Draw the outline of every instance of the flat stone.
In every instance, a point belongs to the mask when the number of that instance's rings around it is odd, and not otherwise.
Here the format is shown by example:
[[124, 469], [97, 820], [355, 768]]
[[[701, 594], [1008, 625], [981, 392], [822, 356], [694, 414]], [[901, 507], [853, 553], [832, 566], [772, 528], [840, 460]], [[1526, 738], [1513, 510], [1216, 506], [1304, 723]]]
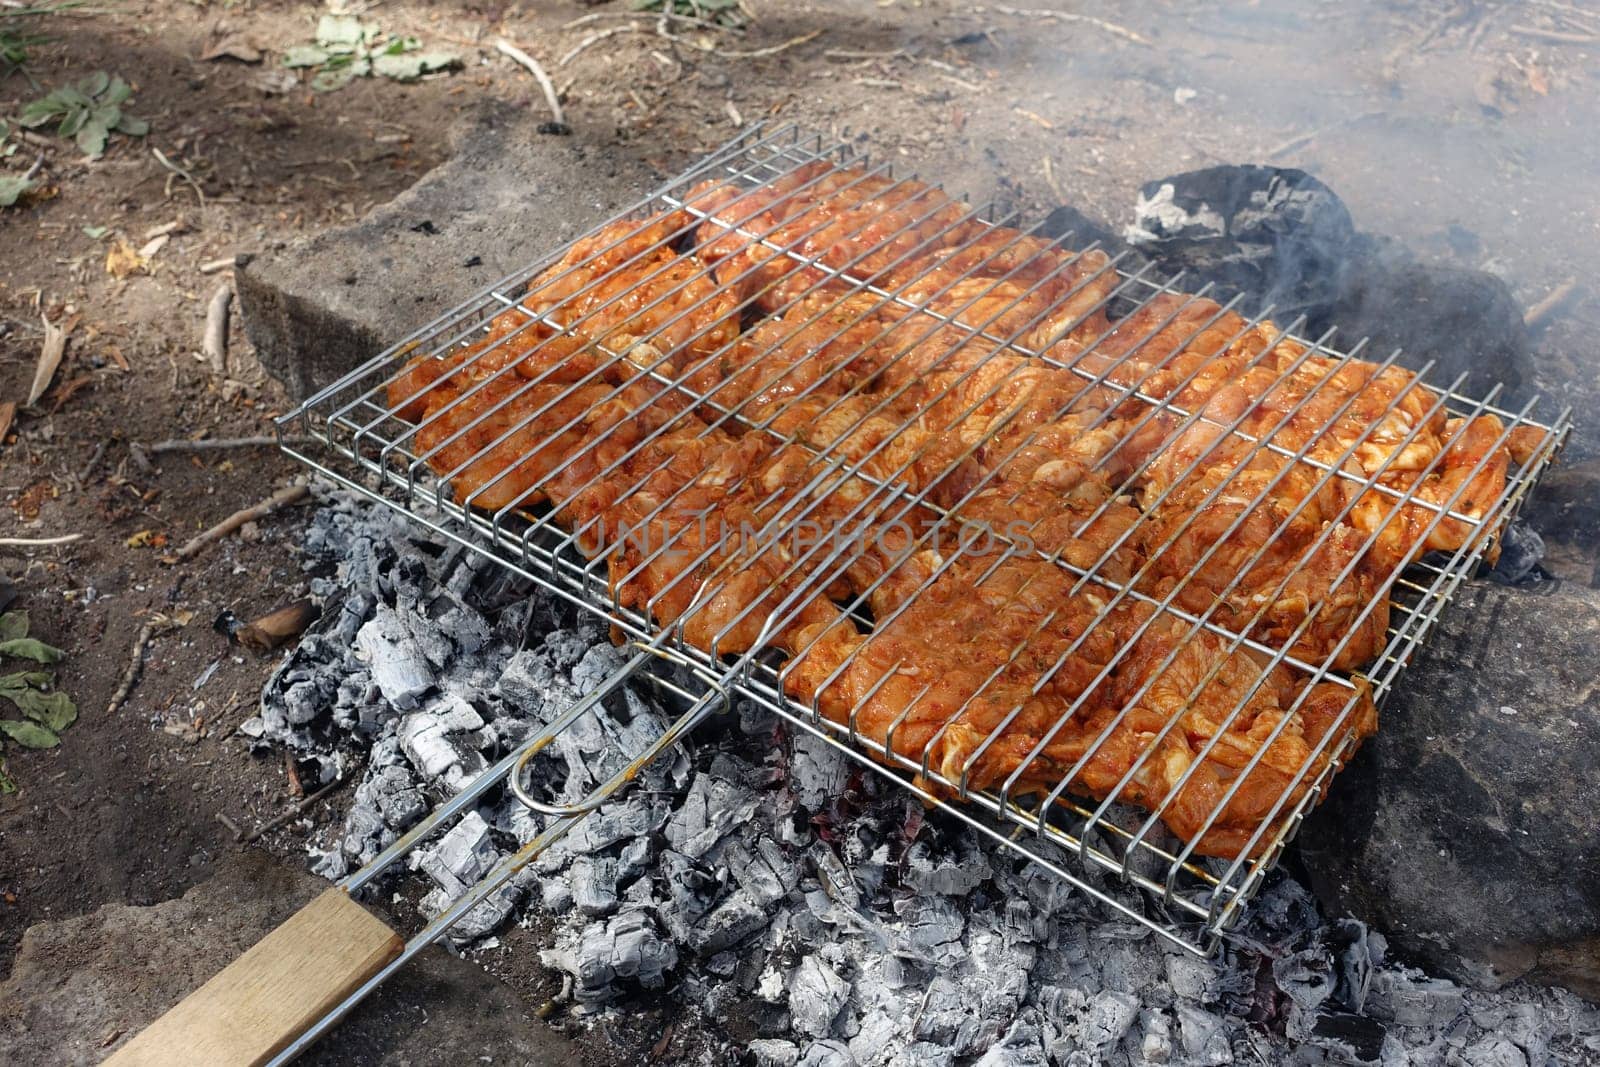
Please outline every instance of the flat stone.
[[1600, 593], [1574, 584], [1547, 582], [1525, 590], [1478, 582], [1462, 587], [1384, 710], [1380, 728], [1334, 784], [1328, 800], [1307, 822], [1299, 839], [1312, 886], [1333, 911], [1351, 913], [1383, 930], [1402, 957], [1476, 988], [1495, 989], [1517, 978], [1566, 986], [1591, 999], [1600, 998], [1600, 821], [1593, 795], [1594, 768], [1600, 765], [1600, 690], [1595, 685], [1595, 649], [1600, 646]]
[[[0, 986], [0, 1063], [48, 1067], [97, 1063], [327, 887], [321, 879], [283, 867], [259, 851], [250, 851], [220, 859], [217, 873], [179, 898], [143, 908], [110, 903], [90, 914], [36, 925], [24, 933], [11, 975]], [[527, 1015], [518, 994], [474, 964], [431, 947], [405, 967], [297, 1063], [343, 1065], [466, 1062], [564, 1064], [578, 1062], [578, 1046]]]
[[355, 224], [269, 247], [235, 272], [244, 326], [263, 366], [295, 396], [306, 396], [502, 278], [526, 267], [652, 189], [660, 180], [647, 165], [613, 146], [601, 149], [579, 136], [554, 136], [537, 133], [538, 120], [506, 105], [491, 105], [456, 130], [449, 160]]

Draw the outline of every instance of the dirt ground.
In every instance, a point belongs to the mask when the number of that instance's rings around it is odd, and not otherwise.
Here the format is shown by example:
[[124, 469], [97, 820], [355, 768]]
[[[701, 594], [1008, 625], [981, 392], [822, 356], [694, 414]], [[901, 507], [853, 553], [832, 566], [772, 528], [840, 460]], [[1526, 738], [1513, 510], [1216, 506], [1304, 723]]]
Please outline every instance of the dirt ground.
[[[1308, 168], [1343, 195], [1361, 227], [1398, 236], [1427, 258], [1495, 270], [1528, 305], [1571, 277], [1580, 285], [1535, 338], [1539, 386], [1583, 400], [1594, 377], [1600, 294], [1592, 284], [1600, 216], [1593, 190], [1600, 173], [1600, 21], [1551, 5], [1413, 3], [1099, 4], [1094, 18], [936, 1], [747, 4], [755, 21], [740, 33], [630, 16], [627, 2], [526, 4], [400, 0], [368, 5], [363, 20], [463, 56], [464, 68], [408, 85], [371, 77], [326, 94], [282, 73], [283, 50], [309, 41], [322, 7], [292, 2], [137, 0], [30, 20], [28, 30], [51, 38], [30, 47], [25, 70], [0, 79], [0, 117], [51, 89], [99, 70], [127, 77], [136, 90], [126, 109], [150, 122], [148, 137], [114, 136], [103, 159], [89, 161], [48, 127], [23, 136], [0, 174], [18, 175], [38, 162], [39, 191], [0, 215], [0, 400], [25, 401], [48, 319], [78, 319], [52, 387], [0, 440], [0, 537], [84, 536], [64, 547], [0, 547], [0, 563], [40, 637], [68, 651], [57, 673], [82, 713], [55, 750], [3, 754], [18, 792], [0, 798], [0, 972], [26, 926], [114, 902], [160, 902], [207, 877], [219, 855], [239, 847], [224, 819], [248, 831], [282, 813], [300, 793], [281, 759], [252, 757], [233, 729], [249, 714], [272, 661], [230, 647], [211, 625], [225, 608], [247, 619], [302, 594], [293, 511], [176, 564], [176, 546], [294, 475], [290, 463], [264, 448], [135, 459], [131, 444], [267, 433], [288, 400], [259, 371], [236, 321], [225, 378], [198, 356], [207, 300], [225, 275], [200, 266], [259, 248], [268, 236], [338, 226], [393, 196], [442, 158], [450, 125], [486, 95], [544, 114], [537, 83], [492, 47], [503, 36], [540, 57], [563, 92], [572, 135], [670, 173], [753, 120], [792, 122], [863, 143], [980, 200], [994, 198], [1035, 218], [1062, 199], [1121, 225], [1143, 180], [1212, 163], [1258, 161]], [[143, 270], [119, 280], [106, 267], [117, 239], [142, 247], [154, 228], [183, 223]], [[166, 622], [126, 703], [106, 713], [142, 627]], [[299, 863], [307, 824], [293, 823], [256, 844]], [[263, 51], [263, 62], [199, 58], [229, 37]], [[1582, 428], [1572, 453], [1593, 456], [1600, 436]], [[309, 821], [339, 818], [338, 796], [310, 811]], [[549, 995], [546, 983], [527, 978], [530, 999]]]

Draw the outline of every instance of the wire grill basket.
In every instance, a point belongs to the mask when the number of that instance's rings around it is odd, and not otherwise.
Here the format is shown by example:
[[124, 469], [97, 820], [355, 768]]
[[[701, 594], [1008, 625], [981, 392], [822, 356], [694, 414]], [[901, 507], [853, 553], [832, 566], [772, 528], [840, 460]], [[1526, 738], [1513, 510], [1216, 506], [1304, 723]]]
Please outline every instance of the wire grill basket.
[[[744, 194], [780, 183], [803, 184], [823, 163], [849, 168], [889, 189], [923, 189], [862, 155], [788, 127], [776, 130], [752, 129], [585, 237], [603, 255], [609, 247], [596, 237], [613, 224], [637, 219], [636, 234], [667, 213], [688, 221], [633, 257], [637, 259], [683, 245], [708, 218], [745, 252], [758, 251], [751, 272], [775, 261], [785, 266], [791, 285], [788, 308], [816, 293], [853, 297], [881, 313], [914, 318], [930, 331], [958, 332], [967, 345], [1069, 377], [1085, 389], [1111, 390], [1123, 416], [1117, 423], [1126, 440], [1144, 427], [1160, 428], [1165, 444], [1196, 430], [1205, 442], [1184, 472], [1203, 471], [1218, 449], [1234, 450], [1202, 506], [1240, 488], [1237, 472], [1260, 454], [1271, 477], [1247, 490], [1260, 502], [1285, 476], [1312, 478], [1316, 491], [1339, 487], [1345, 510], [1369, 506], [1391, 516], [1408, 516], [1420, 544], [1435, 530], [1456, 530], [1450, 549], [1402, 559], [1376, 579], [1377, 600], [1387, 599], [1388, 620], [1359, 669], [1334, 669], [1348, 637], [1312, 656], [1299, 641], [1320, 609], [1312, 608], [1295, 634], [1273, 638], [1182, 598], [1192, 573], [1162, 586], [1110, 566], [1111, 549], [1088, 563], [1015, 534], [991, 534], [982, 553], [959, 537], [953, 547], [937, 543], [935, 572], [890, 608], [872, 600], [885, 578], [838, 591], [851, 565], [863, 559], [860, 532], [869, 521], [877, 531], [911, 514], [959, 523], [958, 507], [936, 497], [931, 483], [901, 478], [905, 463], [885, 476], [883, 458], [900, 438], [892, 433], [865, 449], [783, 428], [781, 417], [757, 417], [713, 388], [700, 388], [674, 357], [685, 348], [684, 329], [699, 322], [697, 307], [712, 299], [687, 280], [649, 290], [617, 291], [578, 307], [576, 296], [557, 299], [552, 306], [531, 307], [526, 283], [561, 263], [565, 248], [502, 281], [321, 391], [278, 421], [286, 451], [332, 479], [407, 514], [437, 532], [488, 556], [546, 589], [609, 619], [621, 633], [696, 666], [702, 678], [779, 713], [797, 729], [811, 732], [859, 763], [898, 782], [1000, 844], [1039, 863], [1108, 907], [1194, 952], [1209, 954], [1248, 901], [1359, 739], [1360, 708], [1370, 699], [1381, 704], [1457, 586], [1479, 566], [1528, 490], [1562, 447], [1570, 426], [1566, 410], [1544, 419], [1535, 400], [1514, 410], [1500, 403], [1498, 389], [1480, 400], [1462, 396], [1457, 382], [1443, 386], [1410, 386], [1385, 401], [1361, 437], [1332, 459], [1276, 432], [1309, 411], [1318, 387], [1303, 394], [1267, 432], [1258, 432], [1206, 408], [1186, 409], [1179, 389], [1153, 390], [1148, 381], [1119, 378], [1115, 362], [1063, 358], [1058, 348], [1027, 343], [1039, 334], [1015, 326], [1015, 302], [994, 312], [995, 272], [980, 276], [946, 269], [937, 282], [884, 269], [880, 261], [869, 270], [817, 256], [788, 230], [726, 222]], [[853, 701], [837, 695], [854, 664], [863, 662], [874, 641], [900, 620], [910, 627], [957, 560], [970, 587], [979, 587], [1005, 567], [1025, 565], [1065, 576], [1068, 597], [1042, 608], [1037, 625], [1041, 631], [1074, 606], [1093, 604], [1096, 624], [1121, 609], [1144, 624], [1134, 638], [1158, 623], [1186, 635], [1127, 703], [1142, 701], [1186, 647], [1203, 639], [1216, 651], [1216, 665], [1190, 696], [1224, 683], [1223, 666], [1231, 664], [1257, 680], [1221, 710], [1222, 726], [1195, 741], [1199, 750], [1187, 768], [1169, 773], [1154, 801], [1137, 808], [1117, 802], [1148, 769], [1161, 741], [1174, 731], [1190, 730], [1187, 712], [1179, 711], [1147, 734], [1148, 745], [1121, 773], [1115, 787], [1084, 792], [1077, 779], [1128, 726], [1126, 708], [1065, 759], [1050, 747], [1089, 698], [1092, 688], [1081, 688], [1062, 700], [1060, 717], [994, 773], [979, 773], [1001, 747], [1006, 728], [1019, 721], [1030, 698], [1042, 694], [1092, 632], [1079, 631], [1052, 664], [1035, 673], [1033, 689], [1000, 708], [999, 727], [974, 742], [954, 764], [933, 754], [954, 733], [948, 717], [922, 745], [902, 743], [909, 707], [886, 730], [865, 725], [878, 690], [901, 671], [915, 676], [916, 669], [898, 661], [866, 694], [853, 689]], [[492, 364], [493, 353], [514, 344], [537, 345], [588, 335], [587, 352], [600, 354], [606, 369], [588, 377], [602, 391], [622, 367], [633, 384], [674, 402], [667, 425], [695, 425], [764, 441], [768, 449], [803, 449], [805, 486], [787, 485], [788, 496], [760, 532], [744, 538], [758, 550], [717, 556], [710, 547], [646, 602], [622, 595], [629, 583], [674, 546], [645, 544], [632, 558], [640, 561], [626, 574], [608, 573], [605, 559], [593, 556], [595, 543], [613, 544], [592, 524], [574, 523], [560, 504], [533, 507], [525, 494], [494, 494], [512, 480], [518, 460], [503, 461], [508, 449], [538, 450], [568, 427], [539, 420], [575, 394], [569, 391], [534, 392], [539, 382], [519, 383], [510, 363]], [[1121, 321], [1165, 307], [1184, 312], [1202, 298], [1181, 292], [1181, 279], [1161, 280], [1090, 250], [1057, 254], [1047, 275], [1006, 274], [1034, 279], [1022, 298], [1045, 284], [1070, 277], [1053, 315], [1068, 307], [1071, 319], [1057, 334], [1094, 333], [1086, 324]], [[1451, 435], [1464, 435], [1474, 426], [1492, 434], [1493, 443], [1472, 454], [1472, 467], [1448, 484], [1454, 491], [1423, 497], [1423, 477], [1385, 478], [1422, 426], [1406, 424], [1377, 469], [1363, 468], [1349, 458], [1369, 443], [1408, 395], [1450, 419]], [[1287, 678], [1298, 693], [1280, 718], [1263, 719], [1255, 746], [1218, 786], [1224, 793], [1209, 813], [1196, 816], [1199, 832], [1180, 838], [1161, 826], [1196, 775], [1220, 757], [1231, 724], [1244, 715], [1257, 690]], [[1314, 691], [1337, 708], [1326, 728], [1306, 735], [1306, 749], [1265, 803], [1265, 809], [1234, 846], [1222, 851], [1200, 847], [1241, 788], [1246, 788]], [[483, 371], [452, 405], [467, 405], [442, 436], [422, 437], [418, 424], [440, 419], [439, 413], [401, 418], [403, 403], [392, 402], [405, 369], [418, 356], [443, 356], [463, 352], [468, 365], [477, 360]], [[914, 263], [927, 252], [929, 227], [956, 253], [942, 262], [959, 263], [964, 244], [975, 245], [985, 234], [1015, 234], [985, 212], [958, 205], [930, 208], [918, 220], [917, 240], [906, 240], [909, 229], [888, 234], [885, 244], [896, 264]], [[708, 607], [764, 549], [784, 542], [788, 569], [766, 590], [772, 595], [747, 598], [732, 620], [699, 637], [685, 620]], [[822, 600], [837, 606], [837, 619], [823, 627], [804, 631], [817, 648], [830, 633], [861, 634], [846, 657], [830, 670], [815, 670], [806, 684], [797, 683], [797, 663], [805, 664], [808, 651], [798, 647], [787, 661], [770, 646]], [[1281, 338], [1295, 347], [1285, 377], [1306, 366], [1331, 367], [1351, 357], [1323, 343], [1300, 339], [1263, 318], [1226, 318], [1233, 336], [1264, 330], [1273, 336], [1266, 352], [1275, 352]], [[600, 330], [584, 330], [627, 299], [649, 311], [659, 303], [666, 324], [649, 336], [615, 343]], [[1514, 439], [1521, 463], [1510, 465], [1492, 500], [1471, 499], [1475, 477]], [[870, 396], [858, 385], [827, 392], [821, 379], [797, 391], [824, 415], [846, 411], [845, 401]], [[1117, 546], [1144, 533], [1172, 485], [1158, 492], [1148, 485], [1131, 529], [1120, 534]], [[705, 207], [695, 190], [709, 178], [724, 184], [735, 206], [725, 211]], [[813, 513], [831, 517], [819, 523], [824, 534], [850, 533], [792, 542], [800, 519]], [[1011, 670], [1031, 647], [1027, 635], [1003, 654], [993, 677]], [[751, 297], [718, 322], [749, 322], [758, 310]], [[1084, 525], [1129, 501], [1125, 493], [1101, 500]], [[825, 502], [855, 491], [853, 508], [842, 516]], [[1132, 656], [1133, 637], [1115, 651], [1105, 673]], [[1253, 568], [1282, 532], [1273, 529], [1256, 557], [1244, 561], [1243, 569]], [[1355, 626], [1377, 617], [1373, 603], [1355, 608]], [[661, 624], [674, 585], [688, 594]], [[1166, 550], [1196, 520], [1187, 517], [1156, 554]], [[1337, 418], [1366, 395], [1359, 390], [1328, 417]], [[1094, 356], [1104, 331], [1081, 345], [1080, 355]], [[974, 448], [994, 446], [993, 431], [957, 459], [970, 459]], [[507, 429], [491, 418], [497, 409], [516, 416]], [[1301, 558], [1308, 561], [1331, 534], [1324, 532]], [[1313, 494], [1303, 495], [1284, 526], [1308, 506]], [[936, 682], [914, 689], [912, 704], [919, 703]], [[1352, 563], [1332, 580], [1335, 590], [1350, 577]], [[915, 346], [902, 343], [889, 361], [904, 358]], [[700, 324], [691, 340], [705, 341], [712, 328]], [[1019, 234], [1000, 250], [1027, 248]], [[313, 445], [289, 443], [289, 434], [313, 438]], [[498, 394], [482, 382], [514, 383]], [[926, 543], [927, 534], [913, 531], [913, 546]], [[1004, 413], [993, 421], [1002, 428], [1015, 413]], [[909, 192], [905, 203], [918, 204], [923, 193]], [[1221, 307], [1211, 319], [1214, 324], [1231, 310]], [[1042, 767], [1054, 785], [1040, 785]], [[1084, 433], [1104, 428], [1090, 419]], [[858, 415], [851, 428], [859, 428], [869, 416]], [[643, 447], [637, 436], [628, 439], [635, 451]], [[607, 398], [621, 397], [620, 387], [611, 387]], [[1443, 450], [1427, 462], [1447, 462]], [[1202, 552], [1194, 573], [1211, 558]], [[1292, 568], [1281, 581], [1298, 580]], [[909, 417], [894, 428], [907, 432]], [[664, 309], [692, 305], [671, 314]]]

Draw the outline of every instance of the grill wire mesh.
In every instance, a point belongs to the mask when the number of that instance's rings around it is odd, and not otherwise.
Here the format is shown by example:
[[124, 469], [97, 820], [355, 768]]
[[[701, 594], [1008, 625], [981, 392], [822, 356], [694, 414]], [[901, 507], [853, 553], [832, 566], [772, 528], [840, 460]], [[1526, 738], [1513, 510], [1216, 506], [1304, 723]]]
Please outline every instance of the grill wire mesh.
[[[1324, 462], [1308, 454], [1309, 441], [1296, 449], [1271, 433], [1255, 435], [1204, 410], [1188, 410], [1175, 401], [1176, 391], [1148, 392], [1139, 380], [1118, 386], [1117, 400], [1141, 414], [1118, 424], [1125, 427], [1162, 426], [1167, 441], [1199, 426], [1209, 440], [1189, 468], [1204, 468], [1211, 449], [1243, 442], [1247, 456], [1275, 457], [1273, 470], [1311, 471], [1319, 487], [1347, 482], [1356, 488], [1349, 498], [1376, 499], [1396, 513], [1420, 515], [1421, 535], [1447, 526], [1466, 531], [1454, 549], [1406, 559], [1380, 577], [1378, 597], [1389, 597], [1388, 624], [1360, 669], [1333, 669], [1343, 643], [1325, 655], [1310, 658], [1290, 639], [1258, 639], [1261, 635], [1217, 622], [1212, 609], [1191, 610], [1178, 600], [1187, 577], [1155, 588], [1103, 565], [1105, 556], [1086, 566], [1028, 541], [987, 530], [982, 554], [966, 542], [945, 543], [941, 526], [936, 545], [944, 569], [922, 583], [896, 610], [915, 612], [934, 596], [929, 591], [957, 560], [971, 585], [981, 584], [1001, 568], [1040, 561], [1071, 580], [1070, 604], [1092, 603], [1099, 623], [1120, 604], [1138, 618], [1177, 628], [1193, 643], [1203, 634], [1223, 664], [1247, 657], [1246, 671], [1258, 671], [1260, 679], [1292, 677], [1302, 702], [1313, 690], [1325, 696], [1337, 691], [1339, 708], [1327, 730], [1308, 736], [1307, 750], [1271, 797], [1243, 843], [1214, 856], [1199, 847], [1204, 830], [1213, 828], [1235, 792], [1227, 791], [1187, 841], [1166, 831], [1160, 822], [1227, 735], [1226, 725], [1198, 742], [1200, 750], [1186, 769], [1174, 773], [1163, 802], [1139, 808], [1105, 799], [1085, 799], [1084, 790], [1068, 788], [1117, 734], [1118, 716], [1072, 760], [1049, 761], [1044, 751], [1054, 734], [1028, 738], [1032, 748], [989, 776], [973, 773], [987, 750], [1001, 748], [999, 729], [963, 752], [965, 761], [956, 770], [931, 755], [954, 729], [947, 724], [921, 745], [908, 748], [889, 732], [862, 729], [857, 714], [878, 695], [873, 690], [857, 697], [847, 714], [825, 709], [825, 696], [871, 649], [873, 636], [884, 631], [896, 620], [894, 611], [875, 617], [869, 603], [871, 590], [855, 586], [843, 595], [836, 588], [845, 567], [861, 555], [859, 530], [850, 523], [864, 516], [885, 523], [912, 513], [952, 519], [951, 510], [935, 503], [927, 486], [886, 477], [872, 455], [794, 430], [779, 430], [780, 418], [753, 417], [736, 403], [721, 403], [716, 391], [695, 389], [675, 367], [664, 330], [642, 342], [629, 337], [627, 351], [612, 351], [604, 339], [586, 350], [600, 353], [611, 372], [621, 367], [660, 398], [677, 398], [680, 416], [748, 437], [769, 438], [776, 447], [803, 448], [808, 456], [806, 492], [789, 498], [788, 519], [762, 529], [757, 545], [787, 545], [786, 595], [746, 600], [742, 621], [755, 625], [756, 635], [734, 642], [731, 622], [711, 641], [696, 637], [684, 624], [691, 611], [702, 610], [750, 559], [750, 553], [682, 573], [684, 587], [695, 586], [687, 608], [667, 627], [659, 623], [663, 591], [648, 605], [622, 595], [632, 574], [674, 546], [645, 544], [633, 557], [642, 561], [628, 575], [608, 577], [605, 561], [578, 550], [600, 536], [592, 526], [572, 522], [560, 506], [532, 507], [525, 498], [503, 502], [493, 487], [508, 483], [507, 449], [522, 449], [526, 440], [550, 441], [554, 431], [538, 418], [575, 394], [525, 393], [532, 386], [521, 382], [511, 391], [520, 426], [472, 438], [489, 398], [478, 384], [451, 404], [477, 403], [456, 425], [457, 452], [445, 452], [437, 434], [425, 443], [418, 432], [418, 417], [401, 418], [394, 390], [405, 387], [402, 368], [418, 357], [468, 351], [467, 363], [483, 367], [479, 379], [515, 381], [510, 364], [490, 365], [494, 352], [537, 336], [563, 338], [583, 331], [583, 314], [563, 320], [563, 303], [530, 311], [526, 283], [561, 261], [563, 250], [507, 278], [319, 392], [278, 421], [286, 451], [332, 479], [411, 516], [416, 521], [489, 557], [541, 586], [608, 619], [620, 631], [642, 641], [664, 643], [728, 681], [735, 691], [783, 716], [795, 729], [811, 732], [867, 768], [897, 782], [1000, 844], [1034, 861], [1123, 916], [1145, 924], [1178, 945], [1203, 954], [1211, 952], [1260, 885], [1300, 823], [1359, 740], [1358, 710], [1367, 695], [1380, 705], [1457, 586], [1476, 569], [1532, 484], [1560, 450], [1570, 426], [1566, 410], [1542, 422], [1536, 418], [1539, 400], [1512, 410], [1497, 404], [1499, 389], [1478, 400], [1457, 393], [1458, 383], [1424, 392], [1428, 402], [1454, 416], [1495, 416], [1496, 450], [1517, 436], [1523, 463], [1511, 466], [1494, 500], [1470, 500], [1467, 485], [1476, 466], [1453, 494], [1432, 502], [1417, 495], [1421, 480], [1388, 484], [1344, 461]], [[798, 251], [788, 235], [735, 226], [727, 231], [745, 250], [760, 249], [806, 271], [794, 274], [809, 295], [825, 291], [871, 301], [873, 308], [926, 317], [931, 327], [962, 331], [974, 344], [1076, 377], [1087, 388], [1109, 388], [1117, 379], [1103, 364], [1061, 359], [1055, 349], [1031, 350], [1003, 313], [970, 320], [951, 294], [970, 278], [943, 277], [931, 299], [928, 284], [882, 282], [882, 271], [870, 282], [851, 272], [855, 264], [831, 265]], [[608, 223], [634, 219], [641, 225], [665, 212], [687, 210], [692, 226], [709, 217], [692, 190], [707, 179], [717, 179], [740, 194], [812, 172], [802, 169], [826, 162], [900, 186], [891, 169], [844, 146], [827, 144], [791, 126], [776, 130], [751, 129]], [[1059, 270], [1079, 280], [1067, 295], [1075, 326], [1111, 310], [1118, 321], [1159, 306], [1187, 307], [1197, 299], [1181, 291], [1182, 279], [1156, 280], [1143, 271], [1124, 272], [1118, 260], [1094, 259], [1090, 250], [1070, 257]], [[839, 618], [812, 640], [847, 631], [867, 635], [842, 662], [811, 682], [812, 699], [799, 698], [793, 673], [804, 654], [785, 659], [766, 645], [820, 598], [840, 605]], [[801, 515], [844, 488], [858, 489], [856, 510], [821, 523], [823, 533], [796, 539], [795, 507]], [[1270, 730], [1233, 777], [1222, 780], [1236, 792], [1296, 717], [1287, 714], [1262, 726]], [[963, 206], [959, 218], [939, 216], [943, 233], [982, 233], [1002, 221]], [[1295, 362], [1349, 358], [1326, 345], [1295, 339], [1304, 348]], [[584, 313], [593, 316], [626, 300], [647, 304], [652, 295], [624, 292], [609, 295], [597, 313], [591, 304]], [[1119, 781], [1128, 782], [1156, 756], [1154, 741]], [[1190, 727], [1179, 711], [1156, 731], [1157, 738]], [[1254, 687], [1234, 699], [1226, 722], [1245, 714]], [[1063, 701], [1062, 724], [1079, 712], [1087, 691], [1075, 701]], [[1009, 669], [1029, 647], [1026, 639], [1013, 647], [1000, 670]], [[1043, 671], [1034, 693], [1062, 669], [1064, 655]], [[1260, 315], [1234, 332], [1276, 329]], [[691, 310], [664, 317], [674, 327], [691, 321]], [[925, 246], [906, 247], [898, 260], [912, 263]], [[1057, 609], [1046, 606], [1038, 626], [1054, 625]], [[1135, 530], [1156, 511], [1147, 496]], [[1002, 720], [1002, 725], [1015, 721], [1023, 705], [1019, 699]], [[756, 317], [749, 303], [737, 310], [747, 325]], [[1101, 503], [1095, 515], [1128, 499], [1125, 495]], [[663, 239], [682, 245], [686, 237], [681, 227]], [[313, 445], [292, 444], [287, 435], [310, 436]], [[1120, 789], [1089, 791], [1098, 798], [1120, 795]], [[838, 392], [812, 395], [838, 406]], [[1131, 638], [1112, 657], [1130, 657]], [[1299, 408], [1283, 412], [1283, 426], [1299, 414]], [[1039, 785], [1045, 765], [1054, 787]], [[899, 674], [905, 663], [899, 660], [883, 677]], [[535, 439], [517, 436], [531, 427], [540, 431]], [[953, 646], [948, 654], [959, 659], [967, 651]], [[1358, 622], [1371, 617], [1369, 606], [1357, 615]], [[1381, 415], [1392, 410], [1398, 397], [1389, 399]], [[986, 639], [981, 632], [973, 637], [974, 649]], [[493, 344], [484, 340], [491, 330], [499, 331]], [[1231, 476], [1224, 475], [1216, 492], [1227, 487]], [[539, 409], [524, 394], [548, 403]], [[861, 393], [854, 388], [842, 390], [846, 398]], [[436, 421], [440, 414], [431, 413], [419, 421]], [[1096, 288], [1084, 279], [1105, 279]], [[909, 708], [894, 725], [903, 727]], [[1488, 464], [1488, 449], [1476, 463]]]

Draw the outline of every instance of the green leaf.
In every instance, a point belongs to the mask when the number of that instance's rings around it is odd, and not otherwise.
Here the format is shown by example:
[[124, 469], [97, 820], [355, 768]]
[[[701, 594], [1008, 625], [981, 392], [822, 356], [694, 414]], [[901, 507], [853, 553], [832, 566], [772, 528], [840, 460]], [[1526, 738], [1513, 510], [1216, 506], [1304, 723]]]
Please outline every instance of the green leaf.
[[102, 104], [95, 107], [91, 113], [91, 120], [105, 126], [106, 130], [116, 129], [122, 117], [121, 108], [112, 104]]
[[26, 105], [19, 114], [18, 119], [19, 123], [26, 128], [35, 128], [44, 125], [63, 113], [65, 109], [47, 97], [33, 102]]
[[320, 17], [315, 36], [316, 43], [332, 50], [352, 51], [361, 45], [368, 36], [368, 31], [355, 17], [330, 15]]
[[12, 794], [16, 792], [18, 787], [16, 782], [9, 775], [5, 766], [4, 761], [0, 761], [0, 795]]
[[288, 48], [282, 56], [282, 65], [289, 68], [304, 68], [317, 67], [327, 62], [330, 57], [327, 51], [319, 47], [311, 45], [301, 45]]
[[82, 232], [92, 240], [98, 241], [106, 235], [109, 231], [109, 227], [103, 226], [86, 225], [82, 227]]
[[78, 712], [74, 702], [63, 692], [44, 693], [36, 689], [27, 689], [5, 694], [28, 718], [38, 722], [58, 734], [77, 719]]
[[311, 80], [310, 85], [313, 90], [319, 92], [331, 92], [342, 88], [357, 76], [359, 68], [355, 65], [348, 65], [340, 67], [327, 69], [318, 72]]
[[79, 82], [79, 90], [88, 97], [92, 98], [97, 97], [109, 88], [111, 81], [111, 77], [106, 71], [96, 71]]
[[18, 610], [0, 615], [0, 640], [11, 640], [26, 637], [29, 631], [29, 618], [26, 611]]
[[118, 131], [129, 136], [142, 137], [148, 134], [150, 127], [146, 120], [125, 114], [120, 117], [115, 127]]
[[409, 51], [413, 51], [420, 47], [420, 43], [416, 37], [397, 37], [391, 39], [382, 50], [382, 55], [399, 55]]
[[90, 120], [78, 132], [75, 141], [80, 150], [93, 159], [98, 159], [103, 155], [110, 131], [97, 120]]
[[58, 128], [59, 135], [65, 137], [74, 137], [89, 122], [90, 112], [86, 109], [74, 109], [65, 115]]
[[132, 94], [132, 88], [120, 77], [113, 77], [108, 88], [103, 96], [103, 102], [107, 104], [119, 105], [126, 101]]
[[5, 734], [18, 744], [30, 749], [41, 749], [53, 747], [59, 744], [59, 737], [47, 727], [31, 721], [7, 720], [0, 720], [0, 732]]
[[18, 200], [33, 187], [34, 183], [19, 176], [0, 176], [0, 208], [14, 206]]
[[0, 655], [23, 657], [46, 663], [58, 662], [65, 655], [61, 650], [31, 638], [0, 641]]
[[49, 685], [52, 680], [52, 675], [48, 672], [40, 671], [16, 672], [8, 675], [0, 676], [0, 695], [5, 695], [14, 690], [18, 690]]

